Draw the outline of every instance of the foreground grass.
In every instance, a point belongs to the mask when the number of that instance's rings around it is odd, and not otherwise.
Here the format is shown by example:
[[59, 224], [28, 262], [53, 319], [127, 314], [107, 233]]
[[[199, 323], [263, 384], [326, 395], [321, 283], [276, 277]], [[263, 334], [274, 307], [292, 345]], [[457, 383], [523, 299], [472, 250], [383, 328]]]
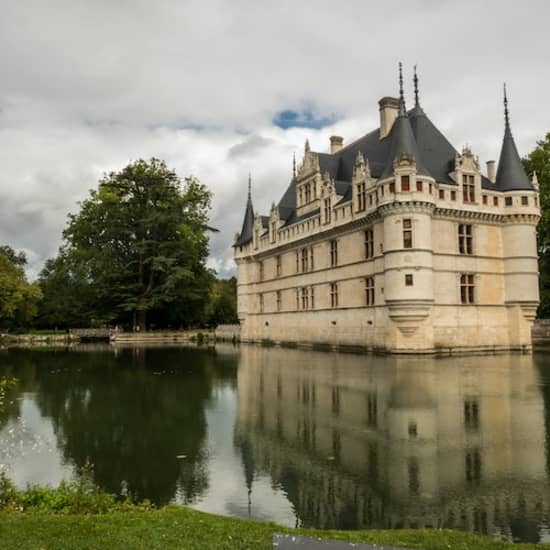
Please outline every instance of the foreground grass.
[[272, 535], [278, 531], [317, 537], [400, 546], [423, 549], [484, 550], [541, 548], [541, 545], [524, 544], [514, 545], [467, 533], [445, 530], [358, 531], [352, 532], [291, 529], [271, 524], [216, 516], [177, 506], [169, 506], [159, 510], [128, 512], [109, 512], [105, 514], [57, 514], [42, 512], [0, 512], [0, 548], [35, 549], [88, 549], [107, 548], [158, 549], [272, 549]]

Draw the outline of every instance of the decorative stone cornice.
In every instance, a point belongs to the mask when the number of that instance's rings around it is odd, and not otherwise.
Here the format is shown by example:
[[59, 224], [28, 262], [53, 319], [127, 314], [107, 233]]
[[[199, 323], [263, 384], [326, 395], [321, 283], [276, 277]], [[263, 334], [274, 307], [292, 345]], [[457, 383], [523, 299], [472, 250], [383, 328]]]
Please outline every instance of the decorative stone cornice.
[[405, 213], [421, 213], [432, 214], [435, 208], [434, 203], [412, 200], [414, 201], [400, 202], [396, 201], [383, 204], [378, 207], [378, 211], [382, 217], [394, 214]]

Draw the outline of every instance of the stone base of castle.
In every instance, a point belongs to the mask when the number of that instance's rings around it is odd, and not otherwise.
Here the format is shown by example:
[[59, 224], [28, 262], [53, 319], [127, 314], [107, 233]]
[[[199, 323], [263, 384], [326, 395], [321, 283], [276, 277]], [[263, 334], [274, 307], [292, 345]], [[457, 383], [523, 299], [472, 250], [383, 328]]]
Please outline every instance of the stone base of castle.
[[369, 352], [409, 354], [447, 354], [517, 352], [528, 353], [532, 351], [531, 332], [535, 309], [531, 304], [516, 304], [505, 306], [436, 306], [412, 303], [368, 308], [329, 309], [323, 310], [247, 315], [241, 322], [241, 341], [268, 344], [331, 349], [346, 349]]

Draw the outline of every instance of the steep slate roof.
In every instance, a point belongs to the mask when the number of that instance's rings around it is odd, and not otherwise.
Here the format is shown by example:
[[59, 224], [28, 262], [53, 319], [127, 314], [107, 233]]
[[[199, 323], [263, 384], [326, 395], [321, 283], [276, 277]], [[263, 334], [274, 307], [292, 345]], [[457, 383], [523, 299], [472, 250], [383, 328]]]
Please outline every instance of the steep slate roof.
[[237, 239], [234, 246], [241, 246], [251, 241], [253, 236], [254, 213], [251, 196], [251, 184], [249, 178], [249, 188], [247, 201], [243, 223], [240, 235]]
[[417, 173], [423, 175], [432, 176], [424, 165], [423, 160], [418, 148], [416, 138], [413, 132], [409, 118], [405, 110], [404, 101], [402, 97], [400, 100], [400, 112], [392, 127], [388, 137], [391, 141], [390, 151], [386, 159], [385, 167], [381, 175], [382, 178], [389, 177], [394, 174], [394, 161], [404, 156], [413, 157], [416, 162]]
[[496, 178], [496, 188], [501, 191], [524, 190], [533, 190], [533, 187], [524, 169], [512, 135], [509, 121], [508, 104], [505, 87], [504, 92], [505, 120], [505, 129]]
[[[380, 127], [372, 131], [333, 154], [317, 153], [321, 174], [328, 173], [335, 182], [337, 193], [343, 197], [338, 203], [346, 202], [352, 198], [351, 182], [355, 160], [359, 151], [368, 160], [371, 174], [376, 179], [390, 175], [393, 171], [393, 160], [402, 153], [410, 154], [415, 157], [418, 173], [426, 175], [430, 175], [438, 182], [450, 185], [459, 185], [448, 175], [454, 170], [455, 158], [459, 153], [428, 117], [420, 105], [418, 98], [417, 80], [415, 80], [415, 107], [406, 113], [400, 99], [400, 113], [388, 135], [380, 140]], [[496, 183], [492, 182], [482, 174], [481, 181], [483, 189], [501, 191], [533, 189], [532, 185], [525, 173], [510, 130], [506, 102], [506, 128], [497, 173]], [[296, 205], [296, 180], [294, 176], [278, 205], [280, 217], [289, 225], [298, 221], [295, 213]]]

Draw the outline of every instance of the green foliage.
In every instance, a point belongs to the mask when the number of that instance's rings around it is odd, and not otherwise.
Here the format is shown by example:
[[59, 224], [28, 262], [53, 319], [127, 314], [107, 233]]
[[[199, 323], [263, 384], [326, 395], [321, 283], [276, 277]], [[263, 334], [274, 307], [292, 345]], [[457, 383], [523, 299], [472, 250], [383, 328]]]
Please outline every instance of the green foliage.
[[11, 263], [20, 267], [24, 267], [27, 263], [27, 259], [24, 252], [16, 252], [13, 248], [8, 245], [2, 245], [0, 248], [0, 254], [7, 258]]
[[[10, 260], [10, 255], [3, 252], [0, 254], [0, 327], [9, 328], [28, 324], [36, 314], [38, 305], [42, 297], [42, 294], [39, 287], [35, 282], [31, 284], [27, 282], [25, 274], [20, 264], [22, 260], [21, 257], [15, 257], [15, 263]], [[1, 247], [4, 252], [6, 248], [11, 250], [10, 247]]]
[[139, 160], [130, 164], [119, 172], [106, 175], [80, 206], [80, 212], [70, 216], [64, 235], [65, 242], [58, 258], [49, 262], [39, 278], [45, 297], [41, 318], [44, 326], [69, 325], [97, 325], [105, 323], [121, 323], [145, 329], [148, 319], [158, 325], [186, 325], [200, 320], [203, 316], [212, 276], [204, 265], [208, 253], [207, 218], [211, 197], [206, 187], [193, 178], [186, 178], [184, 182], [160, 160], [154, 158], [149, 161]]
[[207, 321], [209, 325], [234, 324], [238, 322], [237, 312], [236, 285], [236, 278], [233, 277], [227, 280], [215, 280], [212, 284], [210, 291], [209, 300], [207, 311]]
[[4, 411], [6, 400], [9, 390], [15, 386], [17, 381], [12, 378], [7, 378], [3, 377], [5, 378], [0, 378], [0, 415]]
[[142, 511], [150, 509], [151, 505], [146, 501], [139, 504], [134, 504], [129, 497], [121, 501], [117, 501], [116, 496], [102, 491], [92, 482], [88, 471], [84, 468], [80, 473], [78, 479], [74, 481], [62, 481], [57, 488], [45, 487], [30, 485], [24, 490], [17, 489], [4, 473], [0, 473], [0, 511], [22, 512], [35, 511], [71, 514], [101, 514], [114, 511]]
[[544, 139], [537, 142], [537, 146], [527, 157], [523, 159], [524, 166], [528, 174], [531, 175], [536, 172], [539, 183], [541, 219], [537, 228], [537, 240], [539, 256], [540, 286], [540, 298], [541, 300], [538, 312], [538, 316], [543, 318], [550, 317], [550, 133], [547, 133]]

